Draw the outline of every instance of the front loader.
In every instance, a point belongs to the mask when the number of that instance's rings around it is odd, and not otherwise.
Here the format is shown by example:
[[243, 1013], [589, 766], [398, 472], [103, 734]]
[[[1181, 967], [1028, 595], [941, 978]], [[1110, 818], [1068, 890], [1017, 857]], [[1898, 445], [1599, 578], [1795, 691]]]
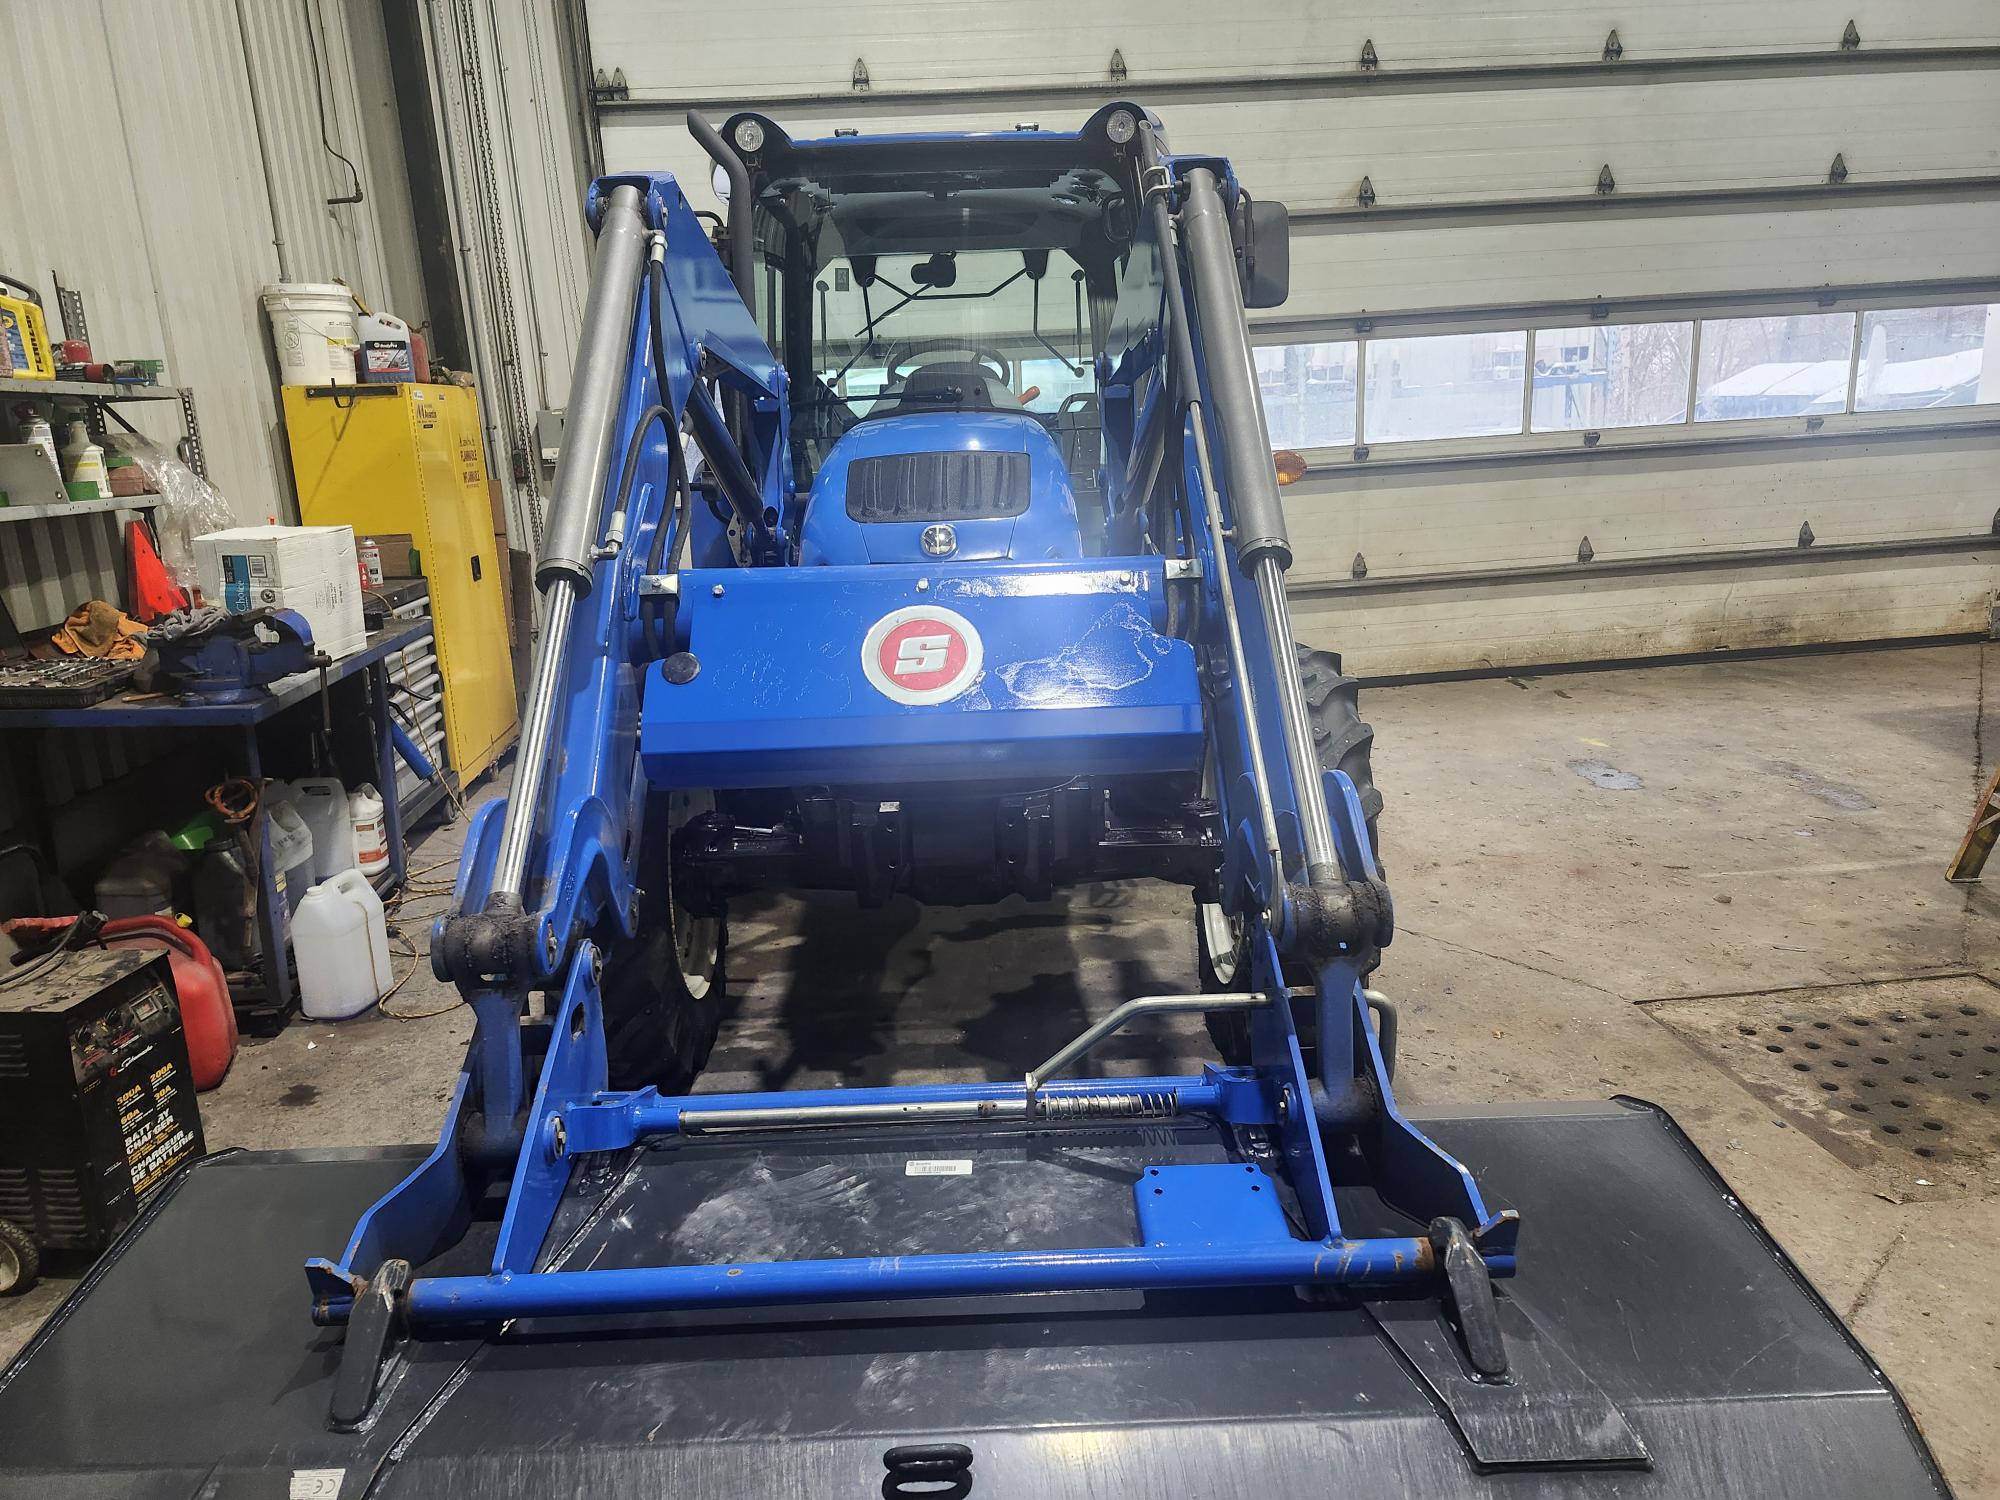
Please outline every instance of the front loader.
[[[236, 1401], [231, 1428], [178, 1411], [158, 1423], [153, 1493], [256, 1492], [254, 1474], [333, 1471], [335, 1494], [1270, 1494], [1889, 1495], [1943, 1490], [1896, 1394], [1662, 1114], [1635, 1101], [1412, 1122], [1394, 1099], [1395, 1007], [1368, 985], [1395, 925], [1376, 847], [1368, 730], [1336, 656], [1295, 644], [1285, 594], [1290, 548], [1245, 309], [1283, 301], [1291, 251], [1284, 207], [1252, 198], [1221, 158], [1168, 154], [1157, 119], [1121, 101], [1073, 129], [795, 141], [763, 115], [691, 121], [728, 210], [712, 234], [670, 175], [609, 176], [588, 197], [598, 249], [538, 573], [543, 615], [512, 787], [476, 811], [432, 963], [466, 995], [477, 1029], [438, 1144], [418, 1162], [218, 1160], [189, 1174], [72, 1316], [0, 1385], [0, 1422], [53, 1397], [59, 1370], [146, 1256], [221, 1259], [258, 1308], [280, 1243], [316, 1243], [306, 1271], [317, 1338], [179, 1339], [165, 1385], [208, 1378]], [[730, 903], [759, 890], [825, 890], [966, 906], [1139, 877], [1185, 887], [1201, 988], [1129, 998], [1017, 1080], [744, 1095], [695, 1091], [724, 1010]], [[1092, 1076], [1088, 1058], [1105, 1037], [1177, 1012], [1205, 1015], [1219, 1056], [1187, 1076]], [[255, 1200], [290, 1215], [251, 1252], [212, 1243]], [[87, 1495], [107, 1462], [54, 1441], [37, 1462]]]

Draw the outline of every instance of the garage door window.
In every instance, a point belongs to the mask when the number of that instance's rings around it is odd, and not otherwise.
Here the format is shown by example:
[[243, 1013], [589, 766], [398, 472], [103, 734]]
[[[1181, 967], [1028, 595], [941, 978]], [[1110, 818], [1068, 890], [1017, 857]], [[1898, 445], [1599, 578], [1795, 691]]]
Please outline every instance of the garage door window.
[[1272, 444], [1286, 449], [1346, 445], [1355, 442], [1355, 410], [1358, 346], [1354, 340], [1259, 347], [1253, 351]]
[[1694, 419], [1708, 421], [1838, 413], [1846, 409], [1855, 314], [1839, 313], [1750, 318], [1703, 320]]
[[1685, 421], [1693, 324], [1683, 322], [1605, 325], [1535, 330], [1534, 340], [1532, 431], [1551, 432], [1673, 424]]
[[1519, 433], [1523, 423], [1523, 380], [1527, 340], [1525, 331], [1369, 340], [1366, 351], [1365, 429], [1368, 442], [1450, 438]]
[[1861, 363], [1855, 391], [1856, 411], [1912, 410], [2000, 402], [2000, 303], [1873, 311], [1864, 314], [1861, 335]]

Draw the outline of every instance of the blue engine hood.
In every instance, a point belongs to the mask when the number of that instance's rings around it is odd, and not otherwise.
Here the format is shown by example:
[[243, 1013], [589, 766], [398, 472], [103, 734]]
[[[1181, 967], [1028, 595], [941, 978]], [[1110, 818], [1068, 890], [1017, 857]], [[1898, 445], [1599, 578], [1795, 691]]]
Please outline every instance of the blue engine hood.
[[[1059, 449], [1043, 425], [1026, 412], [925, 412], [863, 421], [846, 433], [826, 456], [813, 485], [800, 538], [800, 563], [805, 566], [1076, 559], [1082, 554], [1073, 486]], [[850, 472], [867, 461], [913, 455], [983, 454], [1019, 454], [1026, 463], [1025, 501], [1018, 514], [961, 519], [954, 495], [939, 493], [934, 507], [923, 494], [911, 519], [865, 519], [851, 501]], [[946, 560], [924, 552], [921, 541], [926, 528], [941, 521], [951, 524], [958, 545]]]

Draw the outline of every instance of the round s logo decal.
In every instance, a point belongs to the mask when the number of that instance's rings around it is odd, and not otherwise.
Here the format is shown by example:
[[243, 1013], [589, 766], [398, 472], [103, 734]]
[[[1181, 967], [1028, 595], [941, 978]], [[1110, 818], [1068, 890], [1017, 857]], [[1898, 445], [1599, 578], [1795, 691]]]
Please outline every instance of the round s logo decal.
[[956, 696], [977, 680], [983, 664], [983, 642], [971, 622], [954, 611], [926, 604], [898, 609], [882, 617], [867, 632], [861, 648], [862, 668], [870, 683], [892, 701], [907, 705], [939, 704]]

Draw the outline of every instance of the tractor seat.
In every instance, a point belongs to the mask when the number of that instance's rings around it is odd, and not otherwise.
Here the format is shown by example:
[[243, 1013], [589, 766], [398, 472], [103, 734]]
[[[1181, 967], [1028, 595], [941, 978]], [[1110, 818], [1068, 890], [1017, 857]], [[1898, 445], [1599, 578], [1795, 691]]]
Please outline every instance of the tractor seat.
[[865, 416], [868, 420], [938, 411], [1020, 411], [1019, 398], [978, 361], [942, 361], [920, 366], [884, 394]]

